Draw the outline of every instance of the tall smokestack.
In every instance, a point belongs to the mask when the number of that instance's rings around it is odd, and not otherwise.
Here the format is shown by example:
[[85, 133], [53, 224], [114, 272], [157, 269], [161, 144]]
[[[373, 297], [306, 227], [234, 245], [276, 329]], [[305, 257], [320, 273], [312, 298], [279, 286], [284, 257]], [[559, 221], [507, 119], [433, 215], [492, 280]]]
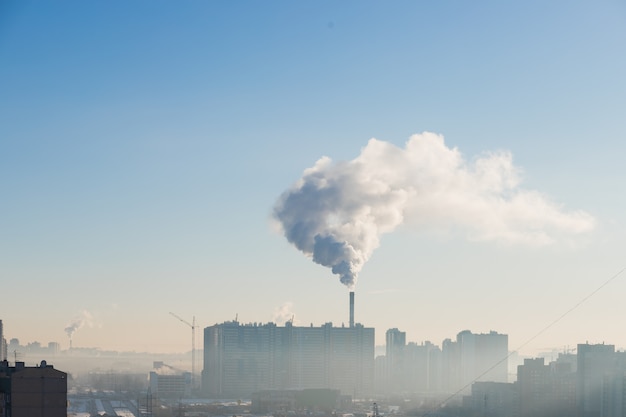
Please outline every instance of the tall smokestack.
[[350, 313], [349, 320], [349, 327], [352, 328], [354, 327], [354, 295], [355, 295], [354, 291], [350, 291], [349, 301], [350, 305], [349, 308], [350, 310], [349, 315]]

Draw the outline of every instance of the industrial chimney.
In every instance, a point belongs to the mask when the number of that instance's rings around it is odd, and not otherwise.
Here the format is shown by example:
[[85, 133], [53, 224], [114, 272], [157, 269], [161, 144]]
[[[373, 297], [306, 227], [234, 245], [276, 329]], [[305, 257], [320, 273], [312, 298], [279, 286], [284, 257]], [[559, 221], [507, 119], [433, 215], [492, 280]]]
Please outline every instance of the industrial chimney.
[[354, 291], [350, 291], [349, 302], [350, 303], [349, 310], [350, 308], [349, 315], [349, 327], [352, 328], [354, 327], [354, 295], [355, 295]]

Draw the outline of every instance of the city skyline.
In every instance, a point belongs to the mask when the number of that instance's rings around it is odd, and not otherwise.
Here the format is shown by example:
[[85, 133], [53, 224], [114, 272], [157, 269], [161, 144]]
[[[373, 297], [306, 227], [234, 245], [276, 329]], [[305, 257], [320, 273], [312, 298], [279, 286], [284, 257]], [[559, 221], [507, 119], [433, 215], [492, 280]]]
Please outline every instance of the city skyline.
[[[437, 343], [466, 329], [483, 334], [493, 329], [509, 335], [509, 348], [529, 356], [541, 351], [606, 341], [626, 349], [626, 337], [616, 331], [626, 315], [621, 296], [626, 290], [624, 273], [604, 285], [626, 266], [620, 251], [626, 241], [626, 200], [620, 191], [626, 175], [623, 165], [626, 57], [619, 53], [626, 38], [626, 7], [616, 0], [593, 3], [575, 2], [500, 4], [332, 2], [259, 4], [250, 2], [168, 3], [3, 2], [0, 8], [0, 266], [3, 334], [26, 343], [35, 341], [122, 351], [182, 352], [191, 350], [190, 328], [170, 313], [196, 324], [196, 349], [201, 349], [200, 329], [237, 318], [241, 323], [264, 322], [348, 325], [348, 290], [330, 270], [311, 261], [306, 244], [293, 247], [282, 233], [290, 225], [279, 215], [281, 198], [320, 166], [341, 167], [360, 158], [375, 145], [403, 151], [416, 136], [435, 135], [459, 163], [449, 183], [457, 186], [490, 161], [480, 184], [505, 180], [504, 189], [487, 195], [506, 204], [516, 195], [536, 197], [531, 205], [513, 206], [502, 224], [499, 217], [466, 210], [470, 202], [484, 202], [484, 194], [466, 192], [470, 187], [453, 188], [462, 205], [430, 205], [399, 221], [386, 222], [357, 263], [355, 321], [376, 329], [376, 345], [384, 344], [386, 329], [401, 328], [411, 341]], [[548, 239], [502, 239], [529, 235]], [[569, 312], [545, 332], [541, 330]]]
[[[192, 351], [158, 352], [129, 350], [131, 351], [105, 350], [98, 346], [90, 346], [64, 347], [56, 341], [47, 341], [43, 342], [38, 340], [27, 341], [11, 337], [5, 339], [7, 346], [6, 358], [9, 362], [22, 361], [35, 363], [42, 357], [56, 357], [69, 354], [73, 351], [81, 357], [98, 356], [103, 353], [107, 354], [154, 355], [179, 356], [189, 355]], [[393, 355], [393, 346], [398, 345], [398, 339], [390, 339], [389, 334], [400, 334], [404, 335], [400, 340], [402, 345], [409, 346], [431, 347], [442, 348], [447, 344], [467, 333], [479, 335], [501, 334], [496, 330], [490, 330], [484, 333], [478, 332], [474, 333], [471, 329], [463, 329], [440, 340], [426, 338], [422, 340], [413, 340], [406, 337], [406, 331], [396, 327], [383, 330], [383, 344], [378, 343], [380, 338], [377, 333], [375, 348], [375, 357]], [[589, 343], [588, 339], [582, 340], [573, 345], [564, 345], [548, 348], [544, 350], [526, 354], [517, 347], [510, 346], [508, 353], [498, 356], [500, 360], [515, 360], [520, 361], [525, 358], [544, 358], [551, 361], [559, 354], [576, 354], [575, 346]], [[283, 323], [273, 322], [240, 322], [233, 319], [222, 323], [217, 323], [197, 330], [196, 338], [200, 341], [196, 346], [196, 366], [199, 366], [204, 349], [202, 338], [203, 333], [218, 326], [229, 325], [236, 325], [242, 328], [259, 327], [283, 327], [292, 325], [290, 320]], [[308, 325], [294, 324], [299, 328], [318, 328], [322, 327], [347, 328], [351, 327], [346, 323], [325, 322], [318, 325], [312, 323]], [[186, 365], [180, 365], [184, 368], [192, 369], [192, 357], [188, 356]], [[595, 343], [595, 345], [615, 344], [610, 340]], [[616, 352], [626, 352], [626, 348], [616, 346]], [[355, 323], [358, 327], [363, 327], [363, 323]], [[509, 334], [504, 334], [508, 338]]]

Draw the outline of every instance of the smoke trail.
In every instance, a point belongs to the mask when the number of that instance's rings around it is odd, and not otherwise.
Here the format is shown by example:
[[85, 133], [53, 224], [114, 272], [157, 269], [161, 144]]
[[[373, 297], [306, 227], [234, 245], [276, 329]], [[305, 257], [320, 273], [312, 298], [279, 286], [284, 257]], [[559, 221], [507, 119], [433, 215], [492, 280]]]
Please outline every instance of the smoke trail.
[[70, 339], [71, 339], [74, 333], [85, 325], [92, 326], [93, 324], [93, 317], [91, 313], [86, 310], [81, 311], [81, 315], [75, 318], [66, 326], [65, 331]]
[[273, 212], [289, 242], [317, 263], [330, 268], [347, 287], [353, 288], [364, 264], [379, 245], [381, 235], [392, 231], [407, 218], [420, 226], [442, 228], [458, 227], [467, 231], [468, 237], [475, 240], [487, 240], [538, 245], [554, 243], [561, 235], [576, 234], [592, 230], [595, 222], [593, 217], [582, 211], [567, 212], [538, 192], [520, 188], [520, 170], [513, 165], [511, 153], [504, 152], [489, 153], [470, 162], [465, 161], [457, 148], [447, 148], [441, 135], [426, 132], [411, 136], [404, 149], [372, 138], [355, 160], [334, 163], [327, 157], [320, 158], [314, 166], [304, 171], [303, 177], [278, 199]]
[[288, 301], [284, 303], [280, 306], [274, 309], [273, 317], [272, 321], [278, 325], [283, 325], [288, 322], [293, 320], [295, 325], [298, 322], [295, 319], [295, 315], [293, 312], [293, 303]]

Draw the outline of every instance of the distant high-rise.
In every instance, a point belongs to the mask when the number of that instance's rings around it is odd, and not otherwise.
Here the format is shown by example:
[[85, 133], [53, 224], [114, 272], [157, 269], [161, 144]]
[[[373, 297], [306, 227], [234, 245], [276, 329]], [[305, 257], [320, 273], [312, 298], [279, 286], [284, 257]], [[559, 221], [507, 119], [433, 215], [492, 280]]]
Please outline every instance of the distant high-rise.
[[463, 389], [469, 393], [469, 389], [472, 382], [479, 381], [508, 382], [508, 335], [502, 334], [492, 331], [486, 334], [475, 334], [466, 330], [458, 333], [456, 343], [446, 339], [443, 344], [443, 366], [447, 371], [444, 377], [445, 389], [452, 391]]
[[283, 327], [273, 323], [241, 325], [236, 321], [213, 325], [204, 329], [204, 369], [202, 373], [202, 386], [206, 395], [217, 398], [248, 397], [254, 392], [270, 389], [297, 389], [320, 388], [339, 389], [343, 394], [361, 397], [372, 394], [374, 381], [374, 329], [357, 324], [352, 327], [333, 327], [330, 322], [320, 327], [298, 327], [288, 323]]
[[3, 330], [3, 324], [1, 318], [0, 320], [0, 361], [6, 360], [7, 358], [7, 350], [6, 341], [4, 337]]
[[598, 344], [594, 345], [586, 344], [578, 344], [577, 349], [577, 377], [576, 398], [579, 417], [600, 417], [603, 394], [603, 385], [605, 376], [617, 372], [624, 373], [619, 368], [619, 357], [615, 355], [615, 349], [614, 345], [610, 345]]
[[411, 388], [410, 392], [433, 392], [441, 390], [441, 350], [431, 342], [427, 341], [421, 344], [413, 343], [408, 343], [404, 350], [404, 365], [406, 369], [406, 386]]
[[396, 328], [393, 328], [386, 331], [386, 369], [387, 373], [385, 377], [386, 382], [385, 386], [388, 389], [384, 390], [388, 393], [403, 391], [407, 381], [407, 377], [406, 368], [404, 364], [404, 350], [406, 346], [406, 333]]
[[459, 389], [460, 385], [459, 381], [460, 379], [460, 361], [459, 346], [457, 342], [447, 338], [442, 343], [442, 373], [441, 377], [442, 381], [442, 386], [444, 391], [453, 392]]
[[601, 417], [622, 417], [626, 415], [626, 351], [614, 352], [615, 361], [613, 370], [603, 374], [602, 387]]
[[522, 365], [517, 366], [517, 386], [519, 397], [519, 417], [558, 416], [576, 416], [576, 387], [575, 380], [576, 374], [572, 370], [571, 364], [559, 360], [548, 365], [544, 365], [544, 358], [527, 358]]
[[421, 344], [411, 343], [406, 344], [406, 333], [395, 328], [386, 331], [386, 351], [384, 369], [384, 385], [377, 385], [377, 393], [391, 395], [399, 395], [432, 392], [441, 390], [442, 371], [441, 364], [441, 350], [433, 344], [427, 341]]
[[391, 358], [399, 352], [401, 352], [406, 344], [406, 332], [401, 331], [397, 328], [393, 328], [386, 331], [386, 355], [388, 359]]

